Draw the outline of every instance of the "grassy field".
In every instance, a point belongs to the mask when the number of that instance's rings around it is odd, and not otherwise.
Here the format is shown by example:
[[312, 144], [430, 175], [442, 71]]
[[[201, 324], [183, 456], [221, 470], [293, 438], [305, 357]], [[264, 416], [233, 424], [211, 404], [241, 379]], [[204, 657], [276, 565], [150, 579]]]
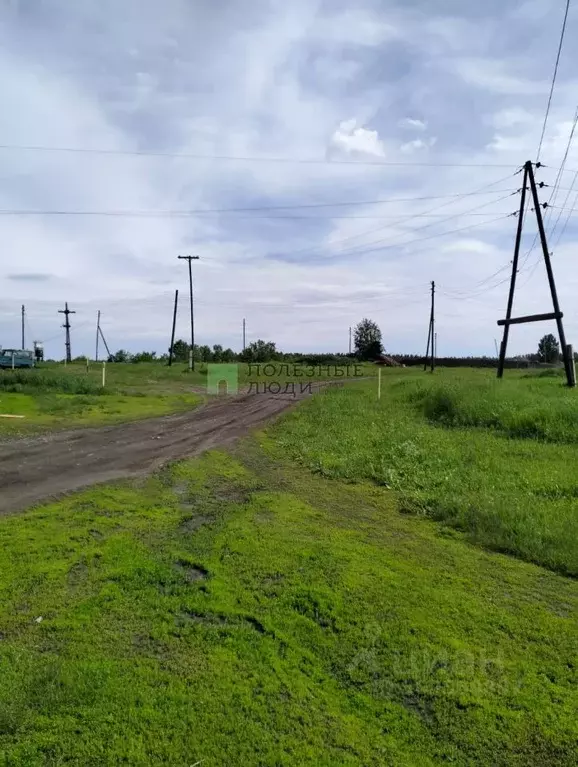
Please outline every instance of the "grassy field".
[[314, 475], [288, 462], [277, 440], [264, 436], [240, 444], [233, 455], [215, 452], [170, 468], [141, 485], [100, 488], [0, 521], [0, 764], [31, 767], [43, 765], [260, 765], [431, 765], [443, 763], [491, 765], [574, 765], [578, 756], [577, 614], [578, 583], [540, 568], [470, 546], [434, 523], [398, 513], [393, 494], [380, 486], [348, 484]]
[[201, 395], [192, 392], [190, 387], [179, 390], [172, 390], [163, 384], [143, 384], [141, 388], [126, 386], [110, 381], [102, 389], [102, 377], [98, 380], [82, 371], [81, 366], [70, 366], [66, 373], [61, 370], [5, 371], [0, 372], [0, 413], [4, 416], [15, 415], [19, 418], [0, 417], [0, 440], [48, 430], [102, 425], [167, 414], [196, 407], [203, 399]]
[[560, 376], [511, 373], [499, 383], [489, 371], [440, 370], [433, 376], [419, 372], [390, 370], [384, 378], [383, 396], [378, 402], [375, 382], [323, 393], [290, 415], [276, 431], [277, 437], [289, 455], [310, 469], [325, 476], [353, 482], [368, 481], [394, 490], [402, 511], [430, 516], [467, 533], [469, 539], [497, 550], [507, 552], [567, 574], [578, 576], [578, 393], [565, 387]]
[[[192, 373], [184, 364], [176, 364], [170, 367], [161, 363], [122, 363], [108, 364], [106, 370], [106, 387], [102, 389], [102, 364], [90, 363], [88, 370], [84, 364], [54, 364], [44, 364], [32, 371], [0, 371], [0, 414], [24, 416], [21, 418], [0, 418], [0, 438], [8, 438], [46, 430], [100, 425], [168, 414], [189, 409], [203, 401], [207, 383], [207, 366], [200, 363]], [[273, 392], [285, 390], [285, 384], [293, 382], [298, 393], [302, 384], [336, 378], [334, 365], [328, 370], [314, 369], [314, 375], [310, 376], [291, 365], [274, 364], [260, 367], [244, 365], [238, 365], [239, 387], [245, 387], [253, 381], [263, 393], [265, 385], [273, 384]], [[351, 366], [351, 375], [368, 376], [377, 374], [373, 365], [362, 365], [355, 371]]]
[[[96, 488], [60, 502], [0, 520], [0, 764], [31, 767], [50, 765], [280, 765], [363, 765], [575, 765], [578, 761], [578, 580], [470, 543], [472, 539], [565, 569], [572, 572], [571, 488], [575, 445], [566, 424], [574, 402], [556, 379], [509, 377], [497, 388], [486, 374], [441, 372], [433, 378], [408, 371], [388, 372], [379, 404], [374, 381], [328, 392], [305, 403], [266, 433], [240, 443], [230, 453], [216, 452], [174, 465], [141, 483]], [[510, 531], [519, 548], [491, 539], [497, 529]], [[547, 436], [527, 428], [530, 411]], [[565, 539], [556, 537], [561, 518], [570, 527]], [[523, 487], [516, 509], [530, 520], [511, 514], [510, 507]], [[545, 549], [532, 548], [541, 525]], [[554, 415], [551, 424], [541, 411], [548, 401]], [[527, 415], [512, 416], [516, 401]], [[444, 520], [422, 519], [416, 510]]]
[[[560, 377], [512, 373], [498, 384], [489, 372], [385, 370], [379, 402], [375, 379], [328, 391], [304, 403], [267, 431], [231, 449], [174, 465], [143, 482], [102, 487], [0, 521], [0, 764], [9, 766], [80, 765], [324, 765], [575, 765], [578, 761], [578, 580], [577, 530], [577, 394], [564, 388]], [[130, 395], [62, 392], [62, 383], [41, 396], [111, 399]], [[178, 386], [176, 370], [159, 376], [163, 386]], [[127, 366], [117, 373], [129, 387]]]

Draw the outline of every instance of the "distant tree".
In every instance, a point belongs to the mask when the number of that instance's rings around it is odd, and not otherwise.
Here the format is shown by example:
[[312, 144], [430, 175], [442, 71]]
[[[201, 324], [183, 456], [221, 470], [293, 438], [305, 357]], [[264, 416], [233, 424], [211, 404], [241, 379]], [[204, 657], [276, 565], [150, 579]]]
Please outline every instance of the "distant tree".
[[383, 351], [381, 331], [376, 323], [366, 318], [364, 318], [355, 328], [354, 335], [355, 349], [355, 353], [358, 358], [362, 360], [372, 360], [378, 357]]
[[251, 362], [258, 363], [276, 360], [278, 356], [274, 342], [266, 342], [260, 339], [249, 344], [239, 356], [239, 359], [244, 362]]
[[132, 356], [131, 361], [134, 363], [147, 362], [151, 362], [155, 361], [157, 356], [155, 351], [149, 352], [143, 351]]
[[116, 362], [121, 363], [130, 361], [132, 355], [128, 351], [121, 349], [114, 354], [110, 355], [109, 360], [111, 362]]
[[559, 343], [553, 334], [547, 334], [540, 340], [538, 348], [538, 353], [540, 361], [546, 363], [554, 363], [560, 360], [560, 348]]
[[212, 357], [212, 361], [216, 363], [222, 362], [223, 351], [223, 347], [218, 344], [213, 345]]
[[174, 343], [173, 348], [173, 360], [179, 362], [188, 361], [189, 355], [190, 345], [183, 340], [179, 339]]
[[228, 348], [222, 351], [221, 360], [224, 363], [230, 363], [235, 361], [236, 357], [235, 353], [232, 349]]
[[206, 363], [211, 362], [213, 357], [211, 349], [208, 345], [203, 345], [199, 347], [200, 357], [201, 361]]

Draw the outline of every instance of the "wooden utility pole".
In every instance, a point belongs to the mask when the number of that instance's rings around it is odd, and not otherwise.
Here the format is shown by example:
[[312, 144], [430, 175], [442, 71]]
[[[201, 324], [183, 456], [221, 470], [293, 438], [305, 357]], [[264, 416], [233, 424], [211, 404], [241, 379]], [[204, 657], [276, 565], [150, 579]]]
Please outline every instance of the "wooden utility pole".
[[100, 314], [101, 314], [100, 310], [98, 310], [97, 317], [96, 336], [95, 357], [95, 361], [98, 362], [99, 352], [99, 348], [100, 326]]
[[511, 278], [507, 305], [506, 316], [507, 324], [505, 324], [502, 342], [501, 342], [497, 374], [498, 378], [502, 378], [504, 368], [509, 331], [509, 321], [511, 317], [515, 288], [523, 224], [528, 176], [528, 163], [525, 164], [521, 192], [520, 207], [518, 213], [518, 219]]
[[[428, 333], [428, 338], [424, 363], [424, 371], [427, 370], [428, 360], [430, 361], [430, 367], [432, 374], [435, 368], [435, 352], [436, 354], [435, 345], [436, 340], [435, 327], [435, 282], [431, 281], [431, 304], [430, 319]], [[430, 355], [430, 345], [431, 347], [431, 358]]]
[[177, 289], [175, 292], [174, 307], [172, 327], [171, 339], [169, 351], [169, 358], [168, 365], [172, 367], [172, 363], [174, 351], [174, 344], [176, 325], [177, 314], [178, 300], [178, 295], [179, 291]]
[[[510, 325], [519, 324], [554, 319], [556, 322], [568, 385], [573, 388], [576, 384], [572, 371], [570, 357], [562, 321], [563, 315], [560, 308], [548, 247], [534, 173], [532, 161], [527, 161], [524, 166], [524, 171], [517, 230], [508, 301], [505, 319], [498, 321], [498, 325], [504, 327], [503, 339], [501, 344], [497, 375], [499, 379], [503, 376]], [[549, 313], [543, 313], [513, 318], [511, 316], [514, 296], [524, 215], [527, 186], [529, 182], [540, 239], [554, 311]]]
[[109, 359], [110, 359], [112, 355], [111, 354], [105, 338], [103, 333], [102, 328], [99, 327], [100, 336], [104, 344]]
[[179, 255], [177, 258], [188, 261], [190, 294], [190, 313], [191, 335], [191, 349], [192, 355], [190, 365], [190, 369], [194, 371], [195, 367], [194, 350], [194, 322], [193, 299], [193, 293], [192, 270], [191, 264], [192, 260], [198, 260], [200, 256], [190, 256], [192, 255], [182, 256]]
[[21, 340], [22, 345], [21, 347], [23, 351], [25, 348], [25, 307], [26, 306], [22, 305], [21, 310]]
[[69, 315], [77, 312], [70, 310], [66, 301], [64, 310], [59, 310], [58, 313], [63, 313], [65, 316], [65, 324], [61, 327], [64, 327], [66, 332], [65, 338], [66, 356], [66, 362], [69, 363], [71, 362], [71, 356], [70, 333], [70, 328]]

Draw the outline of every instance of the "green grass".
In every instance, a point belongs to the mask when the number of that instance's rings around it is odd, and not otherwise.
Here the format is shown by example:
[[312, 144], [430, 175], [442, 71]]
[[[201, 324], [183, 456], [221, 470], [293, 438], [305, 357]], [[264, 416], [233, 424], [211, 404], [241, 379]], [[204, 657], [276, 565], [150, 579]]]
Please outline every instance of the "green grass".
[[16, 419], [0, 417], [0, 440], [50, 430], [103, 425], [165, 415], [190, 409], [199, 405], [204, 400], [201, 394], [195, 392], [195, 384], [202, 380], [201, 374], [193, 374], [192, 379], [183, 366], [170, 368], [162, 365], [131, 365], [107, 365], [106, 387], [102, 388], [102, 366], [91, 365], [87, 373], [85, 365], [47, 365], [31, 370], [0, 371], [0, 414], [24, 416]]
[[[207, 365], [198, 363], [194, 373], [181, 363], [170, 367], [161, 363], [122, 363], [108, 364], [106, 368], [106, 388], [102, 389], [102, 364], [90, 363], [88, 371], [85, 364], [75, 363], [67, 365], [48, 362], [33, 370], [0, 371], [0, 414], [25, 416], [17, 419], [0, 417], [0, 440], [47, 430], [101, 425], [178, 412], [196, 406], [202, 401], [207, 386]], [[311, 376], [307, 375], [305, 366], [295, 369], [293, 365], [277, 364], [255, 366], [239, 365], [239, 385], [242, 390], [252, 382], [261, 394], [265, 386], [273, 384], [273, 393], [284, 392], [292, 382], [296, 393], [304, 386], [316, 381], [344, 379], [335, 375], [335, 366], [322, 370], [316, 368]], [[351, 367], [351, 375], [368, 376], [377, 374], [374, 365], [361, 365], [356, 371]]]
[[64, 374], [54, 371], [38, 369], [28, 370], [0, 371], [0, 392], [47, 392], [56, 391], [69, 394], [99, 394], [104, 393], [100, 382], [95, 381], [87, 376]]
[[[187, 366], [182, 363], [176, 363], [170, 368], [162, 363], [119, 363], [107, 364], [106, 379], [109, 387], [131, 392], [147, 392], [152, 388], [159, 393], [180, 393], [187, 392], [194, 388], [205, 388], [207, 381], [207, 364], [197, 362], [195, 372], [189, 371]], [[328, 371], [325, 366], [306, 369], [306, 365], [295, 366], [290, 363], [282, 363], [277, 362], [251, 365], [238, 363], [239, 384], [244, 387], [251, 382], [268, 383], [304, 382], [328, 380], [339, 380], [346, 375], [347, 365], [339, 367], [343, 372], [343, 376], [335, 376], [335, 365], [330, 365]], [[102, 364], [91, 362], [87, 374], [85, 365], [78, 363], [70, 364], [65, 366], [61, 363], [48, 363], [41, 366], [35, 373], [41, 373], [50, 376], [80, 378], [89, 381], [99, 387], [102, 375]], [[377, 371], [375, 364], [359, 364], [356, 372], [352, 363], [349, 367], [350, 376], [375, 376]], [[21, 375], [25, 376], [30, 371], [24, 371]]]
[[444, 382], [436, 385], [431, 382], [416, 384], [409, 397], [430, 422], [450, 427], [481, 427], [502, 433], [510, 437], [535, 439], [556, 443], [578, 444], [578, 398], [575, 391], [564, 386], [559, 376], [526, 375], [521, 377], [510, 377], [508, 381], [482, 378], [462, 379], [456, 377], [455, 383]]
[[165, 395], [133, 395], [116, 393], [89, 395], [73, 395], [56, 393], [18, 394], [0, 392], [0, 414], [25, 416], [21, 418], [0, 418], [0, 439], [13, 438], [58, 429], [79, 428], [126, 422], [142, 418], [155, 417], [196, 408], [203, 399], [197, 394]]
[[550, 377], [525, 378], [511, 373], [501, 382], [494, 381], [490, 373], [441, 370], [434, 376], [408, 371], [390, 372], [384, 378], [382, 399], [378, 402], [375, 382], [324, 392], [287, 417], [276, 433], [285, 450], [301, 464], [320, 474], [353, 482], [369, 481], [395, 490], [401, 511], [428, 515], [466, 532], [471, 540], [500, 551], [507, 552], [567, 574], [578, 576], [578, 392], [565, 388], [559, 379]]
[[393, 493], [379, 486], [328, 480], [288, 463], [279, 441], [263, 436], [240, 444], [233, 455], [216, 452], [177, 465], [140, 484], [96, 488], [60, 502], [0, 520], [0, 763], [12, 767], [129, 765], [271, 765], [288, 766], [383, 765], [574, 765], [578, 757], [577, 623], [578, 583], [529, 564], [473, 547], [440, 526], [398, 513]]

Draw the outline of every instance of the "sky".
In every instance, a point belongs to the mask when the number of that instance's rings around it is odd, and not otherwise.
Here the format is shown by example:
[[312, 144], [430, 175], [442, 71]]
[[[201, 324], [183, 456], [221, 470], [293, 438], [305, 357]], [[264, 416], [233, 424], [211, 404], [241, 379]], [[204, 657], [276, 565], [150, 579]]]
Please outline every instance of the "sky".
[[[388, 352], [424, 354], [429, 320], [430, 282], [436, 282], [436, 326], [439, 355], [493, 355], [505, 311], [520, 199], [521, 165], [536, 158], [565, 7], [564, 0], [488, 0], [482, 4], [451, 0], [330, 0], [220, 0], [114, 0], [0, 0], [0, 347], [20, 347], [21, 305], [26, 307], [26, 345], [41, 339], [49, 359], [64, 356], [63, 307], [71, 307], [72, 356], [93, 355], [97, 310], [110, 350], [168, 350], [174, 294], [179, 289], [178, 338], [189, 335], [188, 272], [178, 255], [194, 254], [195, 341], [241, 350], [243, 317], [248, 340], [270, 339], [283, 351], [347, 352], [349, 327], [366, 317], [378, 322]], [[578, 138], [573, 142], [545, 223], [568, 341], [578, 345], [576, 246], [578, 242]], [[571, 9], [537, 176], [541, 202], [550, 200], [577, 110], [578, 10]], [[548, 285], [532, 210], [526, 212], [514, 315], [552, 311]], [[556, 329], [553, 322], [512, 327], [509, 353], [535, 352], [540, 336]]]

